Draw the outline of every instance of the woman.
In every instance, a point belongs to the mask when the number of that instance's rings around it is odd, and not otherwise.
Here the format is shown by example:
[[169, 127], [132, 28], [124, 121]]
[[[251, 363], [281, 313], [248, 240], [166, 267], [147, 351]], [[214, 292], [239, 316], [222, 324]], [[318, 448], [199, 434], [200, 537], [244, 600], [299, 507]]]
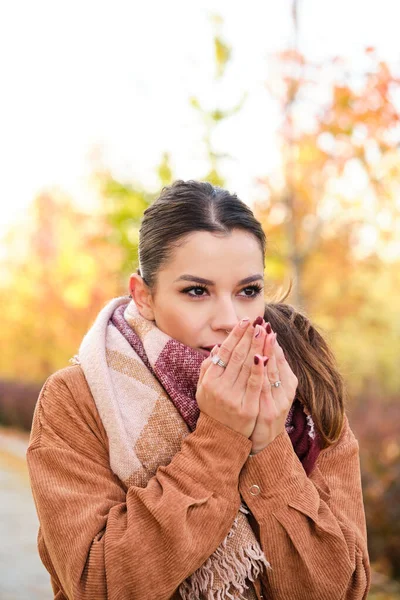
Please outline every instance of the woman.
[[369, 585], [369, 567], [357, 445], [344, 413], [342, 381], [326, 343], [306, 318], [282, 303], [265, 305], [263, 298], [265, 235], [250, 209], [234, 195], [207, 183], [179, 181], [163, 190], [157, 201], [145, 211], [140, 233], [140, 269], [129, 278], [130, 298], [116, 298], [104, 307], [83, 340], [75, 365], [57, 372], [46, 381], [37, 404], [27, 456], [32, 487], [40, 523], [38, 545], [41, 558], [50, 574], [55, 598], [111, 600], [258, 598], [282, 600], [365, 599]]

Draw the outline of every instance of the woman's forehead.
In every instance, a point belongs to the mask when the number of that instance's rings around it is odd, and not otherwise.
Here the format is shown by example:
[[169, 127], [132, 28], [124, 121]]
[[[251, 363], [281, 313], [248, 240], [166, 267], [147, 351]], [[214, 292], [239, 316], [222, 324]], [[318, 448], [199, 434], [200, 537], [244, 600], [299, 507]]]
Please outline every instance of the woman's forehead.
[[213, 258], [222, 257], [228, 259], [234, 256], [243, 255], [250, 258], [259, 259], [262, 254], [260, 244], [257, 238], [249, 232], [238, 230], [234, 230], [227, 233], [213, 233], [205, 231], [193, 232], [187, 236], [184, 240], [174, 248], [171, 258], [181, 262], [198, 258]]
[[209, 232], [196, 232], [187, 237], [184, 243], [174, 248], [170, 256], [170, 260], [160, 272], [161, 277], [163, 270], [169, 278], [177, 279], [187, 275], [191, 275], [212, 281], [221, 280], [221, 277], [237, 282], [247, 277], [263, 274], [263, 257], [259, 242], [253, 235], [240, 231], [234, 231], [227, 235], [216, 235]]

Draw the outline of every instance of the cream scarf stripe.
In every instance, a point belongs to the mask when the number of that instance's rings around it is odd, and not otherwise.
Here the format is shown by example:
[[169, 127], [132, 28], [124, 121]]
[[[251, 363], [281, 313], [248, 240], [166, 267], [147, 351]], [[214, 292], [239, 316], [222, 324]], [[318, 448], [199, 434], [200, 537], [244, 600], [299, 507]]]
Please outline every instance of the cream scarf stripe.
[[[122, 304], [126, 303], [126, 297], [121, 297], [112, 300], [101, 310], [92, 326], [83, 339], [79, 351], [79, 361], [84, 373], [109, 440], [110, 465], [114, 473], [124, 482], [135, 471], [140, 468], [141, 464], [134, 451], [134, 442], [127, 433], [119, 401], [119, 391], [108, 367], [106, 352], [106, 347], [115, 348], [129, 356], [135, 359], [135, 354], [129, 343], [109, 324], [110, 318], [116, 308]], [[124, 390], [128, 395], [126, 400], [134, 399], [135, 389], [134, 381], [129, 377], [128, 382], [131, 386], [123, 386]]]

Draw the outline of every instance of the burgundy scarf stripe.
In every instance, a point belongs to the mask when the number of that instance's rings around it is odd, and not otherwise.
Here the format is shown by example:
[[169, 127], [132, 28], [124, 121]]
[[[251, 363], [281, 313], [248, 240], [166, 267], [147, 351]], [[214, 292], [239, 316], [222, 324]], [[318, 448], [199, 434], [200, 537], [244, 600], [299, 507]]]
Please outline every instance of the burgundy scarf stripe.
[[197, 384], [199, 377], [201, 364], [204, 360], [204, 356], [190, 348], [173, 339], [171, 339], [166, 345], [156, 362], [154, 366], [154, 370], [157, 377], [192, 432], [195, 429], [200, 412], [196, 399], [196, 394]]
[[153, 369], [147, 356], [142, 343], [140, 339], [130, 326], [126, 321], [124, 317], [124, 312], [126, 308], [126, 305], [120, 305], [114, 312], [111, 318], [112, 323], [129, 343], [149, 370], [154, 374]]

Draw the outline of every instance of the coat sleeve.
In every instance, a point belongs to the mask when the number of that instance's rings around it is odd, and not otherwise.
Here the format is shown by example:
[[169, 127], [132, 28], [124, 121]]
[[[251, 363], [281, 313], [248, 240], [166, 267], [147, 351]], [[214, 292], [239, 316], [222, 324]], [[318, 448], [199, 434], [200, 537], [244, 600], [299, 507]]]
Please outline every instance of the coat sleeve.
[[306, 474], [296, 454], [286, 431], [280, 434], [274, 441], [258, 454], [248, 458], [241, 473], [239, 487], [242, 496], [254, 516], [263, 551], [271, 566], [264, 575], [262, 580], [267, 597], [276, 600], [321, 600], [360, 600], [366, 598], [370, 583], [370, 575], [365, 518], [362, 495], [359, 462], [358, 444], [345, 417], [344, 429], [338, 442], [321, 452], [310, 478]]
[[167, 466], [161, 466], [145, 487], [125, 487], [110, 469], [106, 436], [92, 398], [92, 406], [87, 405], [63, 378], [63, 370], [50, 377], [44, 386], [37, 403], [27, 457], [32, 489], [40, 524], [39, 541], [41, 558], [51, 574], [53, 587], [70, 600], [144, 600], [156, 597], [160, 600], [171, 598], [181, 582], [205, 562], [229, 532], [240, 505], [238, 486], [239, 473], [251, 449], [251, 441], [205, 414], [200, 414], [196, 430], [185, 437], [180, 450]]

